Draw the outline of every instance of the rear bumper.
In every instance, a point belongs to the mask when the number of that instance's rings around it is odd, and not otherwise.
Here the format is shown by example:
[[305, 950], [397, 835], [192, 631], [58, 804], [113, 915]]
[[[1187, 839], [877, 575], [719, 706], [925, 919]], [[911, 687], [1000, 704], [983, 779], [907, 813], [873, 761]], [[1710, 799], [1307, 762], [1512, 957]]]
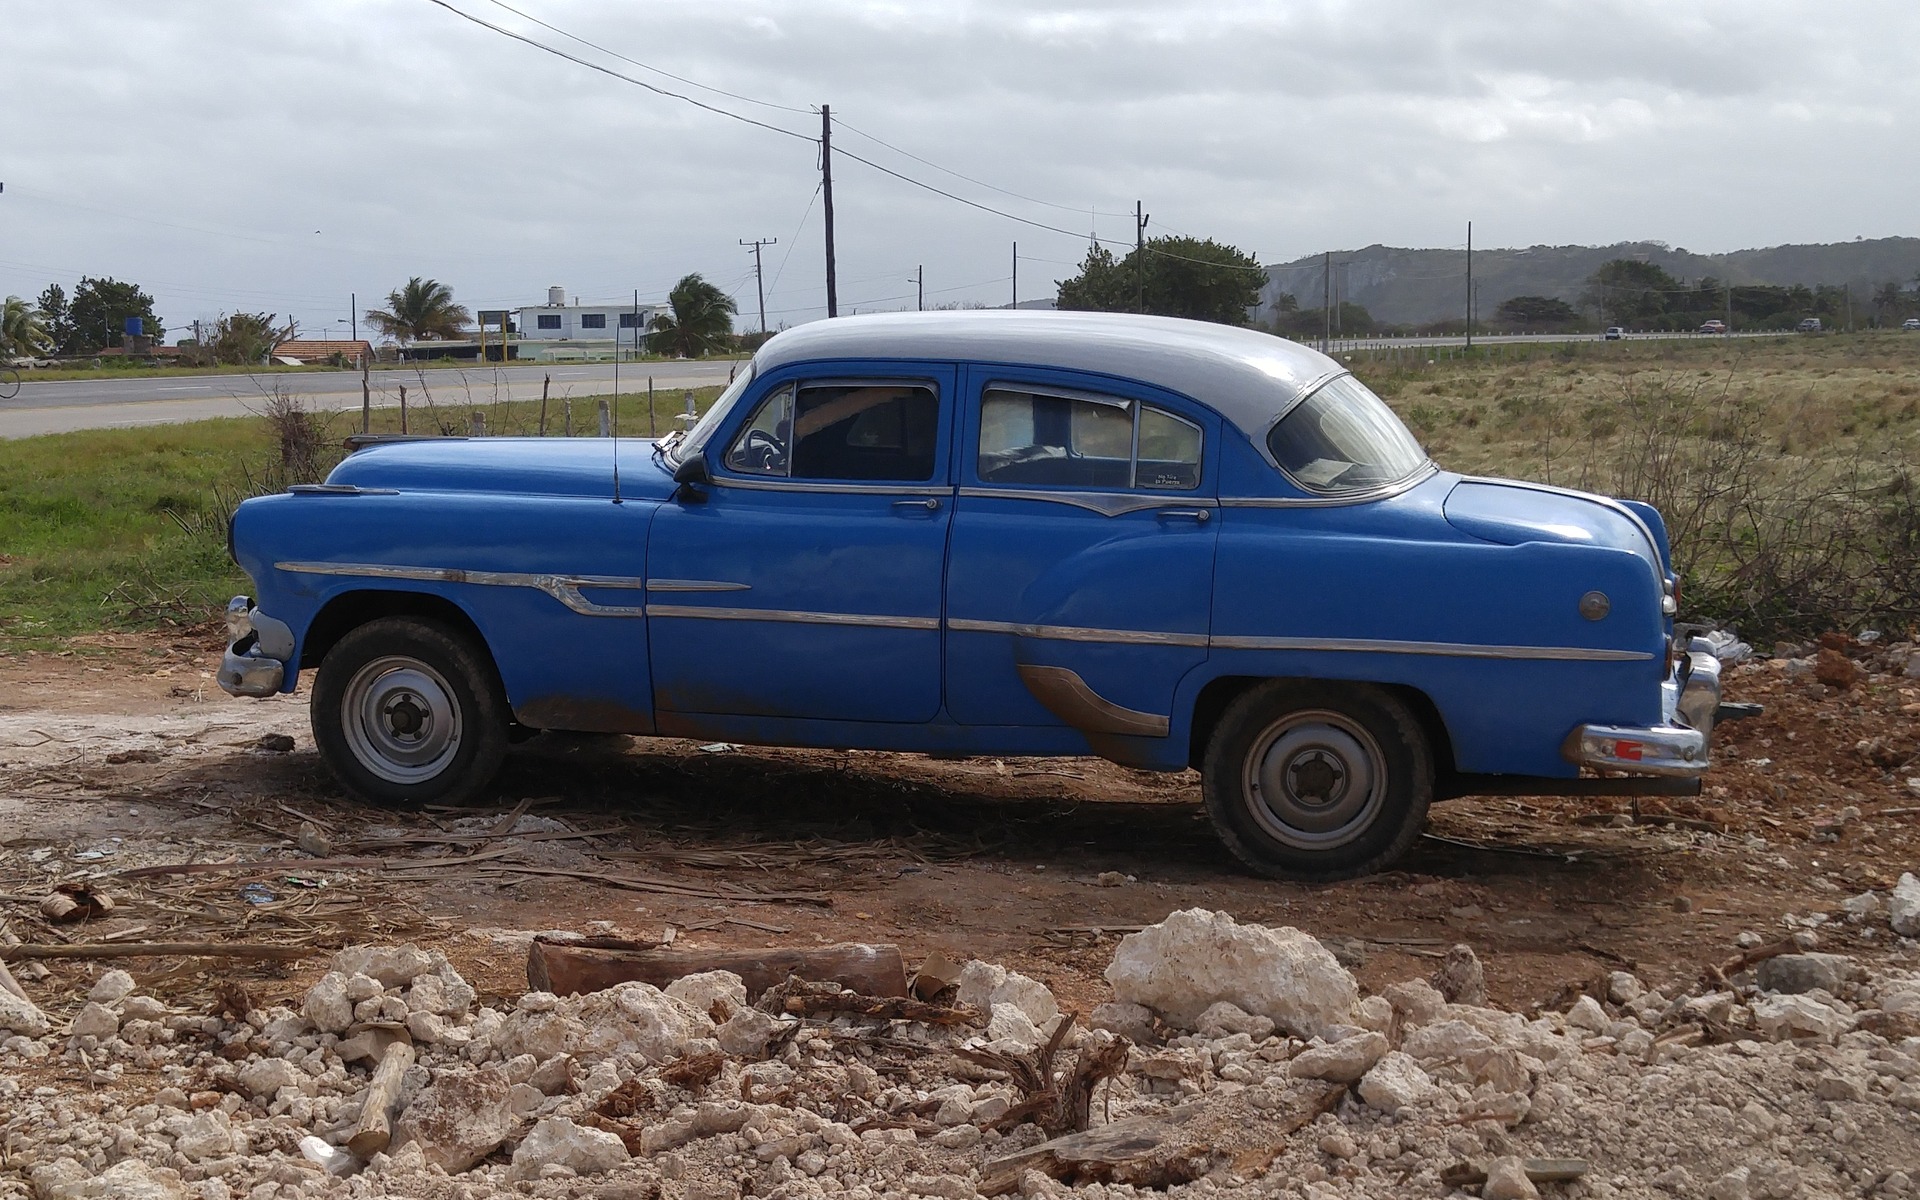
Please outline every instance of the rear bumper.
[[1720, 708], [1721, 672], [1719, 659], [1697, 638], [1690, 643], [1682, 668], [1677, 670], [1662, 684], [1664, 721], [1656, 727], [1585, 725], [1576, 727], [1563, 745], [1563, 755], [1577, 766], [1604, 771], [1667, 777], [1699, 777], [1709, 769], [1712, 731]]
[[274, 695], [283, 689], [294, 648], [294, 638], [288, 626], [253, 607], [247, 597], [237, 595], [226, 609], [230, 641], [217, 674], [218, 685], [230, 695], [259, 698]]

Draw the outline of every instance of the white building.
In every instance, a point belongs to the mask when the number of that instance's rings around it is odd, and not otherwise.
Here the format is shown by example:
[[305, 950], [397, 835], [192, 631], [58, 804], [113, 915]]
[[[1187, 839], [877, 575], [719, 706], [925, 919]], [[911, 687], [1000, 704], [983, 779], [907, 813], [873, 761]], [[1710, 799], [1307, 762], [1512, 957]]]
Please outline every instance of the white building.
[[632, 351], [637, 343], [644, 350], [645, 336], [658, 307], [652, 304], [612, 303], [588, 304], [568, 303], [564, 288], [552, 287], [546, 304], [509, 310], [488, 310], [479, 314], [482, 329], [493, 334], [503, 317], [511, 316], [511, 338], [517, 358], [572, 357], [576, 355], [611, 355], [617, 345], [624, 354]]

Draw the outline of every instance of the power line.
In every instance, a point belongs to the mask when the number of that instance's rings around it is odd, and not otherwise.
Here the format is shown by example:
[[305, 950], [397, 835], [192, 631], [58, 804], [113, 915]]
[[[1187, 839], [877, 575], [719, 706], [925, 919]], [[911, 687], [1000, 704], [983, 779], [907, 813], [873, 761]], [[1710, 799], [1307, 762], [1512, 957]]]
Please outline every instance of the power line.
[[780, 104], [716, 88], [636, 60], [569, 32], [500, 0], [488, 0], [493, 4], [563, 37], [629, 64], [698, 89], [719, 95], [768, 108], [805, 115], [813, 115], [817, 110]]
[[777, 285], [800, 234], [804, 228], [814, 203], [820, 195], [821, 185], [817, 184], [814, 192], [803, 212], [802, 217], [788, 243], [788, 249], [774, 275], [772, 280], [773, 284]]
[[603, 74], [666, 97], [677, 99], [702, 109], [750, 125], [800, 140], [815, 142], [810, 136], [754, 119], [654, 85], [569, 53], [461, 10], [445, 0], [427, 1], [466, 20], [501, 35]]
[[1079, 206], [1064, 205], [1032, 197], [997, 186], [959, 172], [905, 150], [846, 123], [843, 119], [837, 117], [833, 119], [835, 125], [915, 161], [952, 176], [999, 193], [1034, 204], [1066, 211], [1113, 217], [1125, 216], [1130, 214], [1091, 209]]

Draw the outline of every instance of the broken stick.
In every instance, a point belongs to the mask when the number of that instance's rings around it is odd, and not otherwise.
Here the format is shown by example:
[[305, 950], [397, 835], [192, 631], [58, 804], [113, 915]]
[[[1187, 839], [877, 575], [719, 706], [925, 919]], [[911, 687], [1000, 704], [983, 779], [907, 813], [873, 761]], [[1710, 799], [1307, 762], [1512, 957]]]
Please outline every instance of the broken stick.
[[626, 982], [645, 982], [661, 988], [686, 975], [722, 969], [741, 976], [749, 995], [754, 997], [796, 975], [808, 980], [834, 983], [871, 997], [904, 997], [907, 993], [905, 962], [897, 945], [848, 943], [808, 949], [727, 950], [715, 949], [617, 949], [535, 940], [529, 950], [527, 973], [530, 989], [564, 995], [593, 993]]
[[0, 962], [42, 959], [98, 959], [148, 956], [246, 958], [279, 961], [295, 961], [326, 952], [312, 948], [261, 944], [181, 942], [177, 943], [85, 944], [59, 945], [24, 944], [0, 948]]
[[410, 1044], [396, 1042], [388, 1047], [376, 1068], [354, 1132], [347, 1141], [347, 1149], [363, 1160], [386, 1149], [391, 1143], [391, 1118], [405, 1072], [413, 1065], [417, 1054]]
[[837, 982], [816, 982], [790, 976], [786, 981], [762, 993], [755, 1006], [769, 1013], [803, 1016], [832, 1015], [853, 1015], [879, 1019], [912, 1021], [940, 1025], [986, 1025], [985, 1015], [969, 1007], [932, 1004], [901, 995], [868, 995], [842, 988]]

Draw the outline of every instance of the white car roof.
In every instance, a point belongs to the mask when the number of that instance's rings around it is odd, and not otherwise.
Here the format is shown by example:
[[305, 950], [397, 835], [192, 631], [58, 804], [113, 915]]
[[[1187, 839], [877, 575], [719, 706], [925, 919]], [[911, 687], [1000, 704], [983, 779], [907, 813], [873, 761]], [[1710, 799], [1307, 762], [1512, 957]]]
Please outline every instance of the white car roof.
[[985, 310], [872, 314], [816, 321], [776, 334], [754, 356], [757, 373], [808, 360], [854, 358], [984, 362], [1092, 371], [1140, 380], [1192, 398], [1208, 405], [1258, 444], [1277, 416], [1314, 384], [1345, 370], [1336, 361], [1306, 346], [1266, 333], [1208, 322], [1131, 314], [1055, 311]]

